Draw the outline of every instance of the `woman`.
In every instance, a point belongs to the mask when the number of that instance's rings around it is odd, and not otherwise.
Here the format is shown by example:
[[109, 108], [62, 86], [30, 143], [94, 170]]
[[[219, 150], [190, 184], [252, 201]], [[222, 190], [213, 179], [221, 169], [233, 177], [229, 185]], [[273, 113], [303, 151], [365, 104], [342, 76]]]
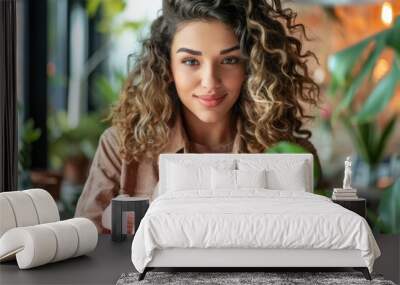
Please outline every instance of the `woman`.
[[110, 232], [110, 201], [117, 195], [142, 196], [151, 197], [158, 180], [157, 161], [159, 153], [212, 153], [216, 152], [235, 153], [260, 153], [272, 145], [282, 140], [298, 143], [314, 154], [318, 161], [316, 152], [309, 140], [311, 132], [303, 128], [303, 121], [312, 117], [305, 114], [304, 105], [318, 105], [319, 89], [308, 73], [306, 58], [315, 55], [308, 51], [303, 53], [301, 41], [291, 34], [299, 30], [305, 35], [303, 25], [293, 23], [297, 15], [290, 9], [283, 9], [279, 0], [205, 0], [201, 1], [183, 0], [163, 0], [162, 14], [152, 23], [150, 37], [143, 42], [143, 50], [123, 89], [120, 100], [111, 112], [112, 126], [101, 137], [91, 168], [89, 176], [77, 205], [76, 216], [85, 216], [93, 220], [101, 233]]

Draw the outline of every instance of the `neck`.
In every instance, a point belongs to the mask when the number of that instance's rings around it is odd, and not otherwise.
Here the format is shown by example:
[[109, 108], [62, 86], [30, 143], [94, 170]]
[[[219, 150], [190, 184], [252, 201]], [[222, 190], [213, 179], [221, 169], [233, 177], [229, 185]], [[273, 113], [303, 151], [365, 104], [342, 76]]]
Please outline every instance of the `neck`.
[[204, 145], [210, 147], [217, 146], [223, 144], [227, 144], [233, 141], [236, 132], [235, 123], [235, 118], [230, 111], [227, 116], [221, 120], [214, 122], [210, 123], [202, 121], [182, 105], [184, 119], [183, 124], [189, 140], [192, 142]]

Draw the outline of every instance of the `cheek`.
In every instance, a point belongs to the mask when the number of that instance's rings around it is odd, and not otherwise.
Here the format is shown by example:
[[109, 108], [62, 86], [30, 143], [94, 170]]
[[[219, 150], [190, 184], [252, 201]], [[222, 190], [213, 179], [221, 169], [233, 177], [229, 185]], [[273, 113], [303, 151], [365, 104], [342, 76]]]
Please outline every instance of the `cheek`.
[[240, 91], [245, 79], [245, 74], [243, 70], [239, 69], [237, 70], [233, 70], [229, 72], [226, 73], [223, 80], [224, 87], [225, 87], [227, 91], [233, 95], [239, 95]]
[[[184, 90], [188, 88], [194, 88], [201, 87], [201, 76], [197, 73], [188, 69], [176, 69], [174, 75], [174, 79], [175, 83], [179, 89]], [[244, 81], [245, 77], [243, 72], [239, 71], [231, 72], [221, 72], [221, 78], [222, 84], [225, 89], [231, 91], [240, 90], [241, 87]]]
[[233, 106], [238, 99], [240, 95], [240, 92], [242, 88], [242, 86], [245, 80], [245, 73], [241, 70], [236, 70], [229, 73], [229, 76], [225, 76], [224, 79], [224, 86], [228, 94], [229, 94], [228, 99], [225, 106], [229, 109]]
[[173, 66], [173, 69], [172, 67], [174, 82], [179, 95], [187, 96], [192, 94], [190, 93], [192, 92], [196, 85], [196, 81], [195, 77], [191, 71], [183, 66]]

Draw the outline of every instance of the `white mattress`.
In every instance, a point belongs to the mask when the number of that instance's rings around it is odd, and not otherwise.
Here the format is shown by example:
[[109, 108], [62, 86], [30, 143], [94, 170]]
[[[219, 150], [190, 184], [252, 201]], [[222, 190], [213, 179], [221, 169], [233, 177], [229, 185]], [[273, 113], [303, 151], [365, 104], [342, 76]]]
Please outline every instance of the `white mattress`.
[[250, 189], [232, 192], [228, 190], [208, 195], [204, 192], [200, 195], [198, 190], [166, 193], [153, 201], [138, 229], [132, 244], [132, 261], [136, 269], [140, 272], [151, 262], [157, 249], [182, 248], [191, 248], [208, 249], [212, 248], [277, 249], [338, 249], [359, 250], [366, 265], [371, 273], [374, 261], [380, 255], [380, 251], [365, 219], [322, 196], [306, 192], [259, 189]]

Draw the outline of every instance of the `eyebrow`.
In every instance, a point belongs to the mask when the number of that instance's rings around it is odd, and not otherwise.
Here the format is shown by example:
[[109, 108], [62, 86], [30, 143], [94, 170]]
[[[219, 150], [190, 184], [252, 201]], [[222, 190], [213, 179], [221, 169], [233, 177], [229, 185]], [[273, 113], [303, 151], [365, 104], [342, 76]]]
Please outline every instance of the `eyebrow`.
[[[182, 47], [184, 48], [179, 48], [176, 53], [182, 52], [186, 52], [191, 54], [194, 55], [202, 55], [202, 53], [203, 52], [194, 50], [187, 48]], [[240, 49], [240, 46], [238, 45], [225, 49], [221, 50], [220, 53], [221, 55], [224, 54], [228, 53], [235, 50]]]

